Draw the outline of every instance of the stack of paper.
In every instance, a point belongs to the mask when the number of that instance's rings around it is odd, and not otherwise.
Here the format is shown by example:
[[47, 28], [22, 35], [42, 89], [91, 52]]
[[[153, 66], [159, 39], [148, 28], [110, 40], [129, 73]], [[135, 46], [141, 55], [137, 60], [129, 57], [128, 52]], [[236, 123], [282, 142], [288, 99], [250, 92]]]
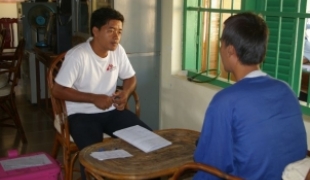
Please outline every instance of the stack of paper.
[[138, 125], [137, 125], [135, 126], [134, 126], [119, 130], [114, 132], [113, 134], [118, 137], [133, 145], [134, 146], [147, 153], [156, 150], [167, 146], [173, 143], [171, 143], [171, 142], [158, 135], [153, 132]]
[[110, 159], [120, 158], [131, 157], [132, 155], [126, 151], [121, 149], [117, 150], [105, 151], [96, 152], [92, 152], [90, 155], [95, 158], [99, 160], [103, 160]]

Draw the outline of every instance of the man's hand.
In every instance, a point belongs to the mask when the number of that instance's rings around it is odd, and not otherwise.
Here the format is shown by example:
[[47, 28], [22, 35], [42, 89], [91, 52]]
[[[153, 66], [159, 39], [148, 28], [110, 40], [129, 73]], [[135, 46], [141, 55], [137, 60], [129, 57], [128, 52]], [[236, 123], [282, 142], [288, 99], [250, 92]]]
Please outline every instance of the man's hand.
[[121, 111], [125, 109], [126, 107], [128, 96], [129, 95], [125, 92], [127, 91], [119, 90], [118, 91], [114, 93], [112, 97], [113, 99], [113, 104], [116, 108], [117, 110]]
[[106, 95], [94, 95], [93, 100], [94, 105], [99, 108], [105, 110], [109, 108], [113, 103], [113, 99], [111, 98], [114, 98]]

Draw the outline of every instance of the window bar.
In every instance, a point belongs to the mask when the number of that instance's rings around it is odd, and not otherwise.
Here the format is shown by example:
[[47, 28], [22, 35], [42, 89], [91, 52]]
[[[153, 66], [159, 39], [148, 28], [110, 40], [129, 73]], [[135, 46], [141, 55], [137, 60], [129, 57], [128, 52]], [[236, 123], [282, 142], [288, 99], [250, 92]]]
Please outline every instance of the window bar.
[[[300, 88], [301, 82], [300, 84], [301, 79], [299, 78], [297, 79], [300, 79], [299, 82], [295, 81], [296, 73], [296, 66], [301, 66], [301, 64], [292, 63], [292, 65], [290, 71], [290, 75], [291, 79], [290, 80], [290, 85], [291, 83], [292, 87], [296, 87], [297, 85], [297, 94], [299, 97]], [[300, 25], [300, 20], [301, 19], [297, 18], [294, 20], [296, 21], [295, 26], [295, 31], [296, 33], [294, 38], [295, 44], [292, 54], [293, 54], [292, 57], [297, 57], [298, 37], [298, 32]], [[300, 13], [300, 9], [301, 0], [298, 0], [297, 3], [297, 12]], [[292, 61], [292, 62], [296, 62], [293, 58]], [[302, 62], [300, 59], [298, 62]]]
[[[306, 101], [307, 107], [309, 107], [310, 99], [310, 78], [309, 78], [308, 83], [307, 96], [307, 103]], [[310, 74], [308, 75], [309, 76], [310, 76]], [[300, 79], [301, 81], [301, 78]]]
[[[276, 54], [275, 69], [275, 77], [278, 78], [278, 70], [279, 60], [280, 48], [279, 44], [280, 46], [281, 34], [282, 20], [282, 16], [280, 16], [279, 19], [278, 33], [278, 37], [277, 44], [278, 44]], [[280, 0], [280, 12], [283, 12], [283, 0]], [[266, 11], [268, 10], [266, 9], [265, 9]]]
[[[200, 53], [201, 55], [201, 50], [200, 46], [201, 46], [200, 40], [201, 36], [201, 25], [200, 25], [202, 21], [201, 20], [201, 12], [199, 9], [197, 12], [197, 21], [198, 21], [197, 25], [196, 42], [196, 68], [199, 72], [199, 67], [202, 65], [198, 62], [202, 62], [200, 60], [201, 56]], [[198, 0], [198, 7], [201, 8], [202, 0]]]
[[[207, 54], [205, 49], [207, 45], [205, 44], [207, 44], [207, 40], [206, 39], [208, 35], [207, 32], [207, 25], [206, 20], [208, 17], [208, 12], [203, 12], [203, 29], [202, 44], [203, 44], [202, 49], [204, 50], [202, 50], [201, 67], [201, 71], [205, 70], [207, 67], [208, 60], [207, 58]], [[204, 0], [203, 3], [204, 8], [207, 5], [208, 1], [209, 0]]]
[[[308, 84], [307, 95], [306, 106], [309, 107], [310, 101], [310, 78], [308, 79]], [[300, 14], [301, 0], [299, 0], [298, 3], [298, 7], [299, 7], [298, 11]], [[300, 75], [300, 81], [301, 82], [302, 78]], [[308, 12], [307, 13], [308, 8], [307, 10], [306, 8], [306, 16]], [[299, 88], [301, 87], [301, 84], [302, 83], [300, 83]], [[310, 74], [308, 74], [309, 78], [310, 76]], [[306, 23], [306, 19], [305, 18], [305, 23]], [[299, 17], [297, 20], [299, 21]], [[310, 18], [308, 17], [307, 17], [306, 18]], [[308, 1], [307, 3], [309, 3]], [[300, 62], [302, 62], [301, 60]], [[300, 89], [299, 90], [300, 92]]]
[[[219, 41], [218, 42], [218, 47], [220, 47], [220, 44], [221, 35], [223, 27], [223, 13], [219, 13], [219, 21], [218, 36]], [[218, 52], [217, 61], [217, 72], [215, 73], [219, 74], [221, 70], [221, 61], [220, 52], [220, 48], [219, 48]], [[220, 9], [224, 9], [223, 8], [224, 3], [222, 2], [225, 0], [221, 0], [220, 3]], [[230, 79], [228, 76], [227, 80], [229, 83], [229, 79]]]
[[[231, 3], [231, 10], [234, 10], [233, 3], [234, 5], [234, 0], [232, 0]], [[231, 73], [228, 73], [228, 80], [227, 78], [228, 82], [230, 82], [231, 78]], [[233, 13], [230, 14], [233, 15]]]
[[[209, 12], [204, 12], [207, 13], [208, 13], [208, 21], [209, 23], [208, 28], [207, 45], [205, 50], [206, 54], [207, 69], [204, 70], [207, 70], [206, 73], [207, 76], [209, 74], [208, 70], [210, 69], [210, 64], [211, 56], [210, 52], [211, 44], [211, 28], [210, 23], [211, 25], [212, 18], [211, 18], [213, 13]], [[209, 8], [212, 7], [212, 0], [209, 0]]]
[[[183, 9], [183, 25], [184, 23], [183, 28], [183, 32], [186, 32], [187, 22], [187, 18], [184, 18], [185, 17], [187, 17], [187, 2], [188, 1], [184, 0]], [[182, 65], [182, 70], [186, 69], [185, 68], [185, 57], [184, 59], [185, 55], [186, 41], [186, 33], [183, 33], [183, 42], [182, 49], [183, 47], [182, 55], [183, 59], [182, 57], [183, 60]]]
[[[301, 78], [302, 68], [302, 64], [303, 60], [301, 59], [302, 60], [296, 61], [300, 64], [293, 63], [292, 66], [293, 66], [292, 71], [290, 71], [292, 79], [291, 78], [292, 83], [292, 87], [297, 87], [297, 94], [298, 98], [300, 96], [302, 81], [302, 76]], [[301, 23], [300, 18], [296, 18], [296, 21], [295, 32], [298, 33], [298, 30], [301, 25]], [[298, 0], [297, 3], [297, 12], [300, 13], [301, 13], [301, 8], [302, 0]], [[298, 66], [301, 70], [301, 72], [299, 70], [299, 78], [296, 78], [296, 66]], [[294, 50], [293, 55], [292, 57], [296, 57], [297, 53], [297, 45]], [[298, 40], [299, 38], [297, 34], [295, 36], [295, 44], [298, 44]], [[309, 107], [310, 97], [308, 96], [307, 97], [306, 103]], [[308, 86], [307, 95], [308, 95], [309, 95], [309, 88], [310, 84], [308, 82]], [[294, 80], [298, 79], [298, 81], [297, 82]], [[302, 39], [305, 41], [305, 38]], [[305, 18], [305, 22], [306, 24], [306, 20]], [[303, 47], [302, 45], [301, 47]], [[302, 56], [300, 57], [302, 58]], [[305, 32], [304, 33], [305, 35]], [[304, 35], [303, 36], [304, 38]]]

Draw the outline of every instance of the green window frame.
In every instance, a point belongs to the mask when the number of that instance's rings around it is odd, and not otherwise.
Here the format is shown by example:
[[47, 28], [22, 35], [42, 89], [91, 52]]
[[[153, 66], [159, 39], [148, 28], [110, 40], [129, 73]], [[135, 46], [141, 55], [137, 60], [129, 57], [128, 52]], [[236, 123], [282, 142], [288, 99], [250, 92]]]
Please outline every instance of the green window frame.
[[[218, 15], [218, 31], [215, 35], [218, 40], [222, 30], [223, 19], [223, 15], [232, 15], [240, 12], [251, 11], [261, 15], [265, 19], [269, 29], [269, 37], [265, 61], [261, 65], [261, 69], [268, 74], [273, 77], [286, 82], [290, 85], [296, 95], [299, 97], [301, 82], [302, 63], [303, 55], [304, 39], [306, 18], [310, 18], [310, 14], [306, 13], [307, 7], [307, 0], [240, 0], [238, 7], [234, 6], [238, 0], [184, 0], [184, 5], [183, 48], [183, 59], [182, 66], [183, 70], [187, 70], [189, 80], [193, 77], [200, 82], [207, 82], [222, 87], [228, 87], [234, 82], [229, 73], [224, 77], [218, 75], [222, 73], [219, 53], [212, 58], [208, 55], [203, 54], [212, 54], [211, 49], [210, 40], [213, 36], [209, 34], [209, 39], [204, 39], [204, 31], [210, 32], [210, 28], [215, 25], [210, 22], [207, 26], [205, 22], [213, 15]], [[300, 101], [301, 108], [304, 114], [310, 115], [310, 89], [308, 86], [308, 98], [306, 102]], [[211, 66], [210, 62], [217, 58], [217, 64]], [[230, 4], [230, 7], [224, 7], [225, 3]]]

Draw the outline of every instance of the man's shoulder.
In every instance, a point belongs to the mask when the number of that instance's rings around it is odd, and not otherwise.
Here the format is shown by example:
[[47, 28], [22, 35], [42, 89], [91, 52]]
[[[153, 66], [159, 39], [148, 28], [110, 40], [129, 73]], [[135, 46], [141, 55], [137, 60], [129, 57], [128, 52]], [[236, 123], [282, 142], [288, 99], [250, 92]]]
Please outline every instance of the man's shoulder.
[[88, 50], [88, 46], [86, 42], [82, 43], [81, 43], [75, 46], [74, 47], [67, 51], [66, 56], [67, 57], [74, 56], [72, 57], [77, 57], [83, 55], [88, 54], [91, 52]]
[[87, 42], [83, 42], [83, 43], [78, 44], [71, 48], [68, 52], [71, 51], [80, 51], [86, 49], [87, 49]]

